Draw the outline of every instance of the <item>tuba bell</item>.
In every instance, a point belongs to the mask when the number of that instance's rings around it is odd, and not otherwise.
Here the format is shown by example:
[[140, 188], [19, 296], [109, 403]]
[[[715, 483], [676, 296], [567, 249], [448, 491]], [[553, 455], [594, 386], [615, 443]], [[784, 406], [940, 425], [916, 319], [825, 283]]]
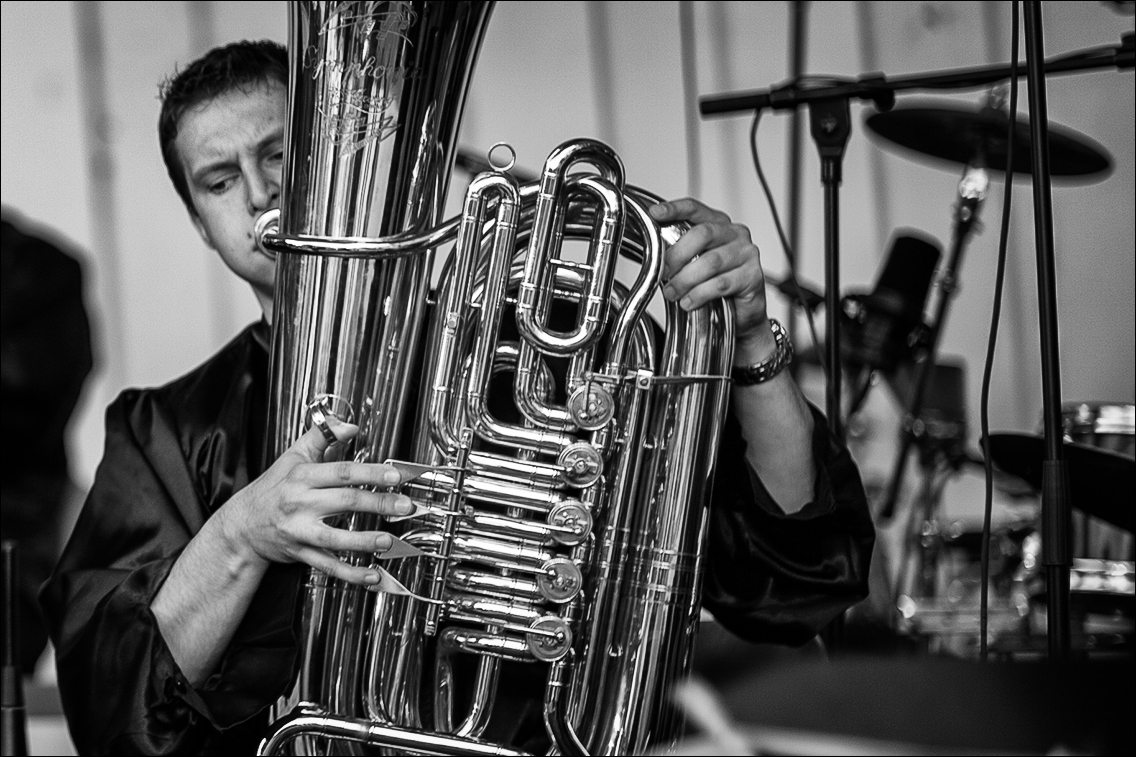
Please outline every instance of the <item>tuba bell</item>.
[[[260, 753], [524, 754], [491, 736], [501, 684], [518, 665], [543, 679], [539, 697], [548, 743], [562, 754], [630, 754], [679, 737], [669, 692], [688, 670], [699, 619], [702, 552], [733, 342], [731, 305], [722, 301], [690, 313], [668, 302], [662, 331], [646, 311], [662, 278], [663, 252], [686, 229], [658, 226], [646, 211], [658, 198], [625, 183], [623, 165], [610, 147], [593, 140], [571, 140], [552, 151], [538, 180], [522, 187], [506, 169], [485, 171], [470, 181], [459, 216], [441, 220], [464, 101], [493, 3], [485, 2], [293, 2], [289, 20], [289, 104], [281, 211], [264, 215], [258, 225], [260, 244], [278, 256], [271, 361], [269, 455], [281, 455], [313, 423], [330, 414], [360, 426], [355, 439], [329, 448], [328, 456], [398, 465], [416, 512], [402, 520], [351, 513], [332, 525], [395, 533], [395, 548], [383, 554], [339, 556], [381, 572], [379, 591], [366, 591], [310, 569], [304, 590], [300, 670], [292, 693], [277, 705]], [[434, 254], [450, 246], [438, 286], [429, 290]], [[634, 274], [616, 276], [619, 261]]]

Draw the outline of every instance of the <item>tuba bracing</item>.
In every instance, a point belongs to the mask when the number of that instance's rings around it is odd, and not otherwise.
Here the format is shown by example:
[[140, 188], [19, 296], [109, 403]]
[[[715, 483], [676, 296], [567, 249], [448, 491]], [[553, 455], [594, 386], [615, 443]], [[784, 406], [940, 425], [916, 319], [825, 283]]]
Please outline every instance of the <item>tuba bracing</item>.
[[[327, 458], [391, 463], [400, 467], [416, 512], [403, 519], [344, 514], [334, 526], [396, 533], [395, 546], [385, 554], [340, 556], [381, 571], [379, 591], [367, 591], [311, 570], [304, 590], [300, 670], [292, 694], [278, 704], [261, 753], [522, 754], [515, 745], [493, 742], [491, 723], [516, 714], [495, 707], [510, 668], [538, 672], [544, 723], [552, 749], [564, 754], [630, 754], [679, 736], [668, 693], [687, 671], [699, 618], [702, 548], [732, 347], [733, 316], [726, 301], [688, 313], [668, 303], [661, 334], [646, 309], [661, 280], [664, 249], [683, 229], [657, 226], [645, 211], [657, 198], [624, 183], [622, 163], [608, 146], [588, 139], [569, 142], [552, 151], [538, 181], [522, 186], [505, 170], [486, 171], [471, 180], [459, 216], [441, 221], [464, 101], [492, 2], [301, 2], [292, 4], [289, 22], [290, 93], [281, 210], [264, 215], [257, 226], [261, 245], [278, 256], [272, 348], [268, 454], [278, 457], [311, 425], [331, 415], [360, 426], [356, 438], [329, 448]], [[450, 247], [436, 291], [429, 290], [434, 253]], [[635, 273], [616, 277], [619, 259]]]

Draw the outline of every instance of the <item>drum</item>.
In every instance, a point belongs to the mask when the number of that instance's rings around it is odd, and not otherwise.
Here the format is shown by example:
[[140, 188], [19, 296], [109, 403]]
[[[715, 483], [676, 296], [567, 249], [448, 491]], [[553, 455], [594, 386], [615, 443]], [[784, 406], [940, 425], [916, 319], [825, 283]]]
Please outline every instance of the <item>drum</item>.
[[[1080, 402], [1065, 402], [1062, 409], [1064, 434], [1067, 441], [1090, 446], [1127, 456], [1136, 458], [1136, 405], [1116, 402]], [[1131, 561], [1136, 559], [1136, 543], [1130, 532], [1106, 522], [1091, 514], [1100, 510], [1091, 503], [1077, 501], [1077, 492], [1073, 492], [1073, 541], [1076, 556], [1081, 558], [1117, 561]], [[1130, 508], [1136, 506], [1134, 502], [1114, 502], [1112, 506]]]
[[[1073, 648], [1085, 652], [1131, 651], [1136, 643], [1136, 563], [1131, 560], [1110, 560], [1076, 557], [1070, 570], [1070, 590], [1069, 601]], [[1025, 539], [1022, 546], [1022, 562], [1017, 578], [1029, 597], [1029, 634], [1035, 639], [1044, 639], [1047, 633], [1047, 597], [1045, 575], [1041, 560], [1041, 537], [1035, 533]]]
[[[917, 543], [907, 552], [909, 559], [897, 579], [896, 611], [897, 631], [921, 642], [928, 652], [966, 658], [977, 657], [980, 637], [979, 606], [981, 586], [980, 562], [985, 481], [983, 469], [973, 464], [952, 473], [943, 483], [931, 519], [922, 521]], [[1039, 500], [1034, 493], [1018, 488], [1016, 480], [1000, 479], [994, 487], [990, 545], [988, 639], [1020, 638], [1028, 633], [1029, 596], [1021, 580], [1022, 542], [1038, 529]]]
[[[1070, 609], [1074, 648], [1084, 652], [1131, 651], [1136, 641], [1136, 544], [1132, 533], [1090, 513], [1136, 506], [1133, 502], [1112, 502], [1107, 509], [1097, 502], [1078, 500], [1079, 491], [1073, 491], [1073, 522], [1074, 559], [1070, 572]], [[1097, 448], [1136, 459], [1136, 405], [1113, 402], [1068, 402], [1063, 405], [1063, 428], [1066, 441]], [[1020, 578], [1030, 599], [1030, 634], [1035, 637], [1044, 637], [1047, 631], [1047, 597], [1044, 572], [1041, 563], [1041, 534], [1032, 534], [1023, 542]]]
[[1107, 402], [1068, 402], [1063, 404], [1063, 427], [1065, 436], [1068, 440], [1127, 455], [1136, 458], [1136, 405], [1123, 403]]

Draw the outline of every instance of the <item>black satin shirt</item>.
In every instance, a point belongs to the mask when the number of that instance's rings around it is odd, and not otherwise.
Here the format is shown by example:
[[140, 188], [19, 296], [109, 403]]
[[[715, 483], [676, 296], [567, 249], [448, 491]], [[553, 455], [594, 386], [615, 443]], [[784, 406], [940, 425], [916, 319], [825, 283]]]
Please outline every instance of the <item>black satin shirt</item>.
[[[84, 507], [61, 561], [40, 595], [57, 653], [59, 690], [73, 739], [81, 754], [188, 754], [252, 752], [267, 728], [267, 708], [288, 691], [298, 665], [298, 605], [304, 565], [271, 565], [216, 672], [198, 689], [187, 684], [161, 634], [149, 606], [184, 547], [211, 514], [260, 473], [267, 411], [267, 325], [260, 323], [249, 327], [200, 368], [159, 389], [125, 391], [107, 410], [105, 453]], [[867, 574], [875, 534], [857, 469], [815, 410], [813, 449], [817, 467], [814, 501], [792, 516], [783, 514], [744, 460], [745, 447], [735, 420], [727, 422], [717, 473], [704, 581], [704, 606], [727, 628], [750, 641], [804, 644], [839, 613], [867, 595]]]

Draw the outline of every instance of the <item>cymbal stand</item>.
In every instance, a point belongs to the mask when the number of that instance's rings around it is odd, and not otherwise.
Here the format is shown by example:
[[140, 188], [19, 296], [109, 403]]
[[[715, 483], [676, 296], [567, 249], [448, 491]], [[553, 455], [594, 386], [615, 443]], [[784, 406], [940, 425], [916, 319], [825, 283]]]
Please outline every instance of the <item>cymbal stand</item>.
[[984, 159], [981, 154], [966, 167], [958, 186], [958, 195], [955, 207], [953, 235], [950, 255], [939, 277], [940, 294], [936, 304], [935, 316], [926, 336], [926, 344], [921, 360], [916, 363], [916, 372], [911, 391], [907, 398], [901, 440], [892, 469], [892, 473], [880, 513], [880, 518], [889, 519], [893, 516], [911, 446], [915, 440], [917, 423], [922, 407], [927, 382], [934, 364], [940, 338], [944, 328], [949, 307], [957, 290], [957, 277], [964, 251], [975, 225], [989, 186], [989, 175], [984, 165]]

